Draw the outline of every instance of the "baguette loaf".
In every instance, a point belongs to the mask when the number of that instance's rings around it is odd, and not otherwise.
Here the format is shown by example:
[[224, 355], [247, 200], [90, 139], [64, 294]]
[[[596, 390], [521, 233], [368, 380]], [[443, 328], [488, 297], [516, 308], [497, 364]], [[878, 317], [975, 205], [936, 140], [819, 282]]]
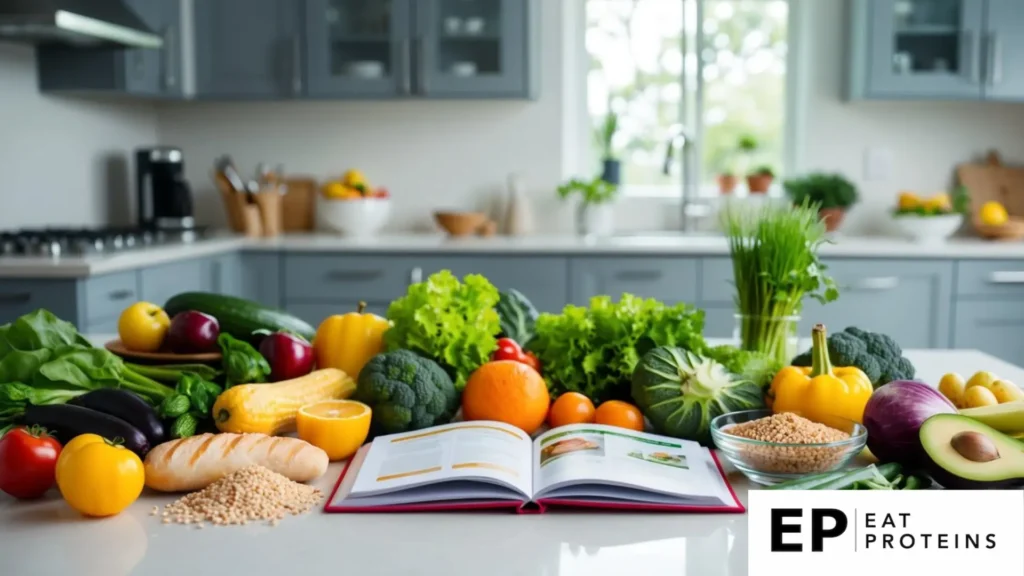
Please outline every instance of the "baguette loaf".
[[158, 445], [149, 452], [145, 460], [145, 485], [151, 489], [166, 492], [193, 491], [201, 489], [229, 474], [252, 465], [259, 465], [297, 482], [307, 482], [323, 475], [328, 467], [328, 456], [323, 450], [299, 439], [287, 437], [273, 437], [262, 434], [211, 434], [207, 433]]

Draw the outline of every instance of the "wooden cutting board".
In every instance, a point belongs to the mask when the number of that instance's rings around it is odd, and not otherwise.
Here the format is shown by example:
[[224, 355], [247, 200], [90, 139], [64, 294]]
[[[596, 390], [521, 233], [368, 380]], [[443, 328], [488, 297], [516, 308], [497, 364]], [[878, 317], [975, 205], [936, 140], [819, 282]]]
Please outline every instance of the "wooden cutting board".
[[971, 209], [972, 213], [979, 209], [987, 201], [997, 201], [1003, 204], [1011, 216], [1024, 217], [1024, 168], [1005, 166], [996, 152], [991, 152], [984, 163], [964, 164], [959, 166], [957, 170], [959, 181], [967, 190], [971, 200]]
[[316, 201], [319, 185], [315, 179], [299, 177], [290, 177], [285, 180], [286, 192], [282, 199], [281, 209], [282, 213], [282, 229], [286, 232], [294, 232], [309, 231], [315, 229], [315, 221]]

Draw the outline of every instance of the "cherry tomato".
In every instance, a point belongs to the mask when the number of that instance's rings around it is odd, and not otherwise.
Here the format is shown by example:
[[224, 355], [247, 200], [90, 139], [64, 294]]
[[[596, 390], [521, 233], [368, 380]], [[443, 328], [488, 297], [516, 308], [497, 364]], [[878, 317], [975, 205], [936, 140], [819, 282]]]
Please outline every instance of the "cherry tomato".
[[55, 473], [56, 463], [61, 450], [61, 444], [43, 429], [37, 427], [29, 428], [14, 428], [0, 439], [0, 489], [13, 497], [21, 499], [32, 499], [40, 497], [55, 484]]
[[519, 344], [510, 338], [501, 338], [497, 340], [498, 349], [493, 354], [491, 359], [495, 361], [504, 360], [510, 360], [519, 362], [523, 362], [523, 352]]
[[530, 366], [539, 373], [541, 372], [541, 368], [539, 360], [533, 352], [525, 352], [523, 357], [522, 362]]

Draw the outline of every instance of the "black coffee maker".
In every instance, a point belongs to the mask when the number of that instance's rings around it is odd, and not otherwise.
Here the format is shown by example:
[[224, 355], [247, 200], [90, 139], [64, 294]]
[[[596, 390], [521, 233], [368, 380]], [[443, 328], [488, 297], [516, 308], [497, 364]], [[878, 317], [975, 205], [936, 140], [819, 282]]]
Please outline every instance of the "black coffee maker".
[[190, 187], [184, 177], [184, 164], [182, 150], [172, 147], [153, 147], [136, 149], [136, 162], [138, 221], [140, 227], [150, 230], [172, 232], [187, 232], [195, 229], [192, 192]]

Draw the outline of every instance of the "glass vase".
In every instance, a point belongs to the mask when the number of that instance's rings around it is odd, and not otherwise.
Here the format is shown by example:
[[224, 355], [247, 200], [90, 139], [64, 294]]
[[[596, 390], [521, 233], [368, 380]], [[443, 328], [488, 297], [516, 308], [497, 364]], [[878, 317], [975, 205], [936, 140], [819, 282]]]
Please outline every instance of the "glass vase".
[[765, 316], [741, 314], [735, 314], [736, 323], [734, 337], [741, 349], [763, 353], [784, 365], [788, 365], [791, 360], [798, 354], [800, 316]]

